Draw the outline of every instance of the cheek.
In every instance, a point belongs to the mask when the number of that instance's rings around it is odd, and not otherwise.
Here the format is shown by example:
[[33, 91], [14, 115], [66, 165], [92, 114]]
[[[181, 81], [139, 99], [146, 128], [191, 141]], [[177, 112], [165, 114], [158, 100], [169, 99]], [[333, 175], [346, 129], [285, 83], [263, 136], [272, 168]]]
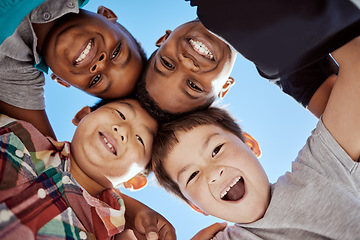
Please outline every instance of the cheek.
[[213, 199], [210, 192], [209, 191], [207, 184], [202, 184], [198, 183], [188, 188], [190, 189], [186, 190], [182, 190], [182, 191], [184, 195], [185, 196], [194, 203], [201, 208], [206, 211], [208, 211], [209, 205], [211, 206], [212, 199]]

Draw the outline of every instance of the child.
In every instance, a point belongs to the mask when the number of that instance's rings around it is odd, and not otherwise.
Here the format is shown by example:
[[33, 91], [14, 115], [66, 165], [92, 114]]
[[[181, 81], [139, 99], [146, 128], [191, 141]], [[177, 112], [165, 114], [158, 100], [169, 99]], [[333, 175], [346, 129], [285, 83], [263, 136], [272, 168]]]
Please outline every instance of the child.
[[12, 117], [30, 122], [44, 134], [55, 137], [44, 111], [44, 98], [43, 94], [44, 74], [37, 68], [47, 69], [43, 59], [56, 76], [57, 81], [66, 86], [72, 85], [92, 95], [102, 98], [114, 98], [123, 97], [131, 93], [142, 70], [146, 57], [143, 50], [131, 34], [121, 25], [116, 21], [117, 17], [110, 9], [100, 6], [97, 13], [79, 9], [77, 0], [47, 0], [30, 12], [22, 21], [13, 34], [4, 40], [0, 46], [0, 79], [1, 83], [0, 96], [0, 111]]
[[44, 136], [29, 123], [22, 121], [17, 121], [4, 115], [0, 117], [1, 124], [0, 133], [1, 162], [0, 193], [0, 239], [17, 239], [21, 237], [26, 239], [39, 238], [84, 239], [88, 238], [107, 239], [122, 231], [124, 227], [132, 229], [138, 238], [144, 239], [145, 235], [149, 239], [157, 235], [164, 240], [166, 234], [171, 238], [175, 237], [172, 227], [162, 216], [138, 202], [120, 193], [115, 187], [127, 181], [149, 167], [153, 140], [157, 130], [157, 122], [149, 116], [136, 100], [131, 99], [113, 101], [97, 108], [92, 112], [89, 107], [83, 108], [76, 116], [74, 122], [78, 125], [71, 143], [65, 142], [57, 142]]
[[360, 83], [357, 78], [360, 74], [360, 38], [356, 38], [333, 53], [334, 58], [338, 61], [340, 68], [339, 73], [324, 113], [316, 128], [293, 164], [292, 171], [279, 178], [275, 184], [270, 185], [267, 177], [256, 156], [260, 156], [260, 150], [256, 141], [249, 135], [243, 132], [231, 117], [224, 110], [212, 108], [191, 114], [161, 127], [154, 145], [153, 158], [153, 169], [161, 185], [182, 198], [189, 204], [203, 212], [236, 223], [234, 227], [229, 227], [223, 232], [218, 233], [214, 239], [353, 239], [360, 234], [358, 226], [360, 206], [360, 180], [359, 167], [360, 145], [358, 121], [360, 115], [359, 100]]
[[[151, 110], [154, 116], [163, 115], [165, 120], [173, 118], [178, 114], [200, 108], [205, 108], [218, 96], [223, 97], [234, 80], [227, 82], [232, 66], [230, 61], [220, 81], [215, 81], [216, 76], [210, 67], [216, 65], [221, 59], [222, 48], [216, 48], [220, 39], [215, 37], [212, 32], [224, 38], [224, 42], [228, 43], [241, 54], [255, 64], [261, 76], [269, 79], [280, 87], [282, 91], [288, 94], [318, 117], [322, 114], [330, 91], [333, 84], [334, 76], [338, 71], [338, 67], [328, 54], [357, 36], [360, 23], [359, 9], [347, 0], [343, 1], [332, 0], [328, 1], [303, 1], [299, 10], [297, 1], [257, 1], [245, 2], [233, 0], [224, 2], [212, 0], [208, 1], [192, 0], [191, 4], [197, 7], [197, 13], [200, 20], [205, 26], [196, 28], [188, 24], [188, 29], [183, 29], [180, 35], [177, 28], [172, 32], [168, 30], [164, 36], [155, 44], [159, 47], [152, 57], [145, 78], [140, 86], [139, 95], [143, 95], [145, 107], [151, 100]], [[157, 111], [153, 110], [155, 105]]]

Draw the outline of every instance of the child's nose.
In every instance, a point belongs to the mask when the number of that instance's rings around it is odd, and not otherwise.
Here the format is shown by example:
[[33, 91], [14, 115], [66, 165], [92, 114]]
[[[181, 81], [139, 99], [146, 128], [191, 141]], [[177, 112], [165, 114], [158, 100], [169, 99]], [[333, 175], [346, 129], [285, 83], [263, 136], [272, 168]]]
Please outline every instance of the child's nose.
[[185, 67], [190, 70], [194, 72], [200, 71], [199, 70], [199, 66], [197, 65], [196, 64], [193, 59], [190, 58], [185, 56], [181, 53], [180, 55], [179, 53], [179, 59], [180, 61], [184, 66]]
[[213, 167], [213, 168], [208, 170], [208, 184], [213, 184], [217, 182], [221, 177], [224, 172], [223, 168], [217, 167]]
[[90, 72], [93, 73], [99, 73], [97, 72], [101, 71], [105, 68], [106, 64], [106, 53], [101, 53], [98, 59], [92, 67], [91, 65]]
[[119, 136], [122, 143], [127, 143], [128, 139], [128, 137], [129, 131], [127, 127], [123, 125], [114, 125], [112, 128], [113, 131]]

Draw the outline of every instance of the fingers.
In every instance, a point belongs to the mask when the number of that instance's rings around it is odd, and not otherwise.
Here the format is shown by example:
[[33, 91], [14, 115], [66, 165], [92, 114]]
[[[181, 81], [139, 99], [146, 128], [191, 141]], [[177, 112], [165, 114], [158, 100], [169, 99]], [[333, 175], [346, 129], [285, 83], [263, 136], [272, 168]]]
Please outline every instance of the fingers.
[[176, 236], [175, 231], [172, 225], [164, 218], [161, 215], [154, 212], [153, 212], [145, 214], [141, 217], [136, 219], [135, 221], [135, 225], [136, 231], [134, 231], [136, 236], [138, 239], [155, 240], [159, 239], [162, 240], [175, 240]]
[[[160, 220], [159, 227], [160, 227], [159, 238], [161, 240], [176, 240], [176, 235], [174, 227], [167, 221], [164, 219], [162, 220]], [[162, 223], [162, 227], [161, 225]]]
[[211, 240], [218, 232], [224, 230], [227, 225], [227, 223], [225, 222], [221, 223], [217, 223], [213, 224], [210, 226], [198, 232], [191, 240], [202, 240], [207, 239]]

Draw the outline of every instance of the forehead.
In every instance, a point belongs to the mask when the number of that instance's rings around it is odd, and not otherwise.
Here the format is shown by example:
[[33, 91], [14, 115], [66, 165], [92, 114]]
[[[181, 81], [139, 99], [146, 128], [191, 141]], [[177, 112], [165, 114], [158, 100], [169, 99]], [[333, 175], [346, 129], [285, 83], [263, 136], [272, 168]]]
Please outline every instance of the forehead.
[[183, 130], [176, 131], [175, 134], [177, 141], [173, 147], [172, 150], [168, 156], [169, 159], [178, 159], [186, 156], [190, 156], [187, 159], [194, 157], [196, 155], [200, 155], [204, 154], [204, 151], [207, 147], [211, 139], [215, 137], [220, 135], [218, 132], [222, 130], [217, 126], [213, 124], [205, 124], [207, 125], [202, 125], [194, 127], [194, 128], [187, 131]]
[[196, 20], [190, 21], [180, 25], [173, 30], [174, 34], [175, 33], [178, 31], [186, 31], [191, 29], [195, 27], [199, 27], [204, 29], [203, 30], [207, 31], [207, 30], [198, 19], [194, 19]]

